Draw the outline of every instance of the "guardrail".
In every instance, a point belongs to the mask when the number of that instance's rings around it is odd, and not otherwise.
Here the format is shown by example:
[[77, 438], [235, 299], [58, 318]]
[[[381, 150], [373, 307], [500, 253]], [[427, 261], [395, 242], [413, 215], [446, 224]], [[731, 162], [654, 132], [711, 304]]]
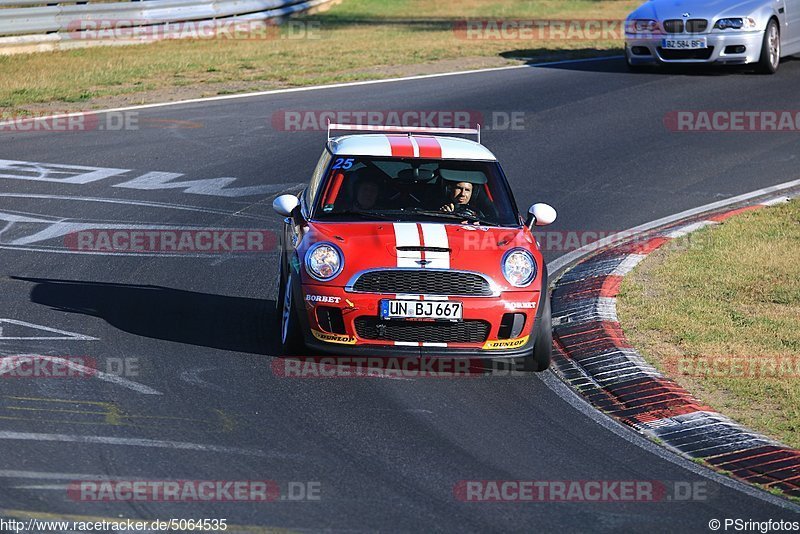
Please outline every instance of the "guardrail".
[[[142, 0], [103, 2], [91, 2], [76, 0], [61, 2], [46, 2], [31, 0], [0, 0], [0, 54], [20, 53], [109, 44], [121, 44], [111, 39], [88, 40], [80, 39], [80, 30], [93, 23], [104, 24], [115, 21], [122, 21], [130, 27], [145, 27], [175, 23], [209, 21], [218, 25], [229, 23], [233, 21], [246, 21], [279, 19], [333, 1], [327, 0]], [[146, 41], [127, 38], [124, 44]], [[29, 7], [8, 7], [22, 5]]]

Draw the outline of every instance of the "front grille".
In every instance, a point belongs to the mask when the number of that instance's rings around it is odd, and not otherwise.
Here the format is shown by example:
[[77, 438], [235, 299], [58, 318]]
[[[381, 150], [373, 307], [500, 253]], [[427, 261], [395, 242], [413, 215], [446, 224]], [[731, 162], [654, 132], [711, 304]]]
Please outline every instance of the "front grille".
[[680, 19], [670, 19], [664, 21], [663, 26], [666, 33], [673, 34], [678, 34], [686, 32], [689, 33], [702, 33], [706, 31], [708, 27], [708, 20], [704, 19], [690, 19], [685, 22]]
[[672, 19], [668, 20], [665, 20], [663, 25], [666, 32], [669, 33], [683, 33], [684, 29], [684, 25], [682, 20], [678, 19]]
[[666, 60], [708, 60], [713, 53], [714, 47], [709, 47], [705, 49], [682, 50], [674, 49], [664, 49], [659, 46], [658, 51], [661, 57]]
[[457, 296], [492, 296], [492, 289], [487, 280], [478, 274], [464, 272], [408, 269], [410, 270], [383, 270], [366, 272], [359, 277], [353, 285], [353, 290], [357, 292], [388, 294], [396, 293], [413, 294]]
[[708, 21], [704, 19], [691, 19], [686, 22], [686, 32], [691, 33], [700, 33], [705, 32], [708, 26]]
[[484, 343], [489, 335], [490, 326], [488, 322], [480, 320], [467, 320], [460, 322], [399, 321], [384, 321], [376, 317], [358, 317], [355, 321], [356, 333], [360, 339], [372, 340], [411, 342], [446, 343]]

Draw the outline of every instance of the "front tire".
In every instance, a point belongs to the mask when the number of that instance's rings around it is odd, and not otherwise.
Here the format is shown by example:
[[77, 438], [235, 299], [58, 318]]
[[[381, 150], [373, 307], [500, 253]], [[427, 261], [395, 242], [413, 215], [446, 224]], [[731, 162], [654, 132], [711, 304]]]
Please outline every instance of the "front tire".
[[780, 65], [781, 49], [781, 42], [780, 29], [778, 23], [775, 19], [771, 19], [766, 28], [762, 44], [761, 55], [758, 65], [758, 71], [763, 74], [775, 74], [778, 70]]
[[553, 344], [552, 335], [552, 327], [551, 308], [549, 296], [545, 295], [545, 299], [544, 308], [540, 317], [538, 326], [532, 355], [522, 359], [522, 369], [526, 372], [542, 372], [546, 370], [550, 367], [552, 359], [552, 348]]
[[280, 342], [282, 355], [296, 355], [303, 348], [302, 334], [298, 317], [297, 312], [293, 304], [292, 291], [292, 278], [290, 274], [286, 279], [286, 283], [282, 285], [282, 291], [278, 294], [281, 299], [280, 314]]

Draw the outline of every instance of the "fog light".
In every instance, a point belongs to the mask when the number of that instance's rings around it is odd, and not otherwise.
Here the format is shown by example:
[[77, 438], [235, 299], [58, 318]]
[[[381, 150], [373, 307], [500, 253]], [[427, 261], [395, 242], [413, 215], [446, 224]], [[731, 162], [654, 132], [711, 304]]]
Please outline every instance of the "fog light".
[[725, 50], [725, 54], [741, 54], [745, 52], [747, 48], [743, 45], [729, 45], [731, 46], [726, 46]]

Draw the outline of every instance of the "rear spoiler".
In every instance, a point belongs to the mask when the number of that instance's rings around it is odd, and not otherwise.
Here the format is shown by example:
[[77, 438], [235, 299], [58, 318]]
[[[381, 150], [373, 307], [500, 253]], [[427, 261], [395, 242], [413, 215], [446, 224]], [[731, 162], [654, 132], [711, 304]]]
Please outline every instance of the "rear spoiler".
[[369, 132], [403, 134], [411, 136], [413, 134], [444, 134], [467, 135], [475, 135], [479, 144], [481, 143], [481, 130], [479, 124], [475, 129], [469, 128], [438, 128], [416, 127], [391, 126], [369, 125], [357, 125], [339, 124], [328, 122], [328, 141], [331, 141], [333, 131]]

